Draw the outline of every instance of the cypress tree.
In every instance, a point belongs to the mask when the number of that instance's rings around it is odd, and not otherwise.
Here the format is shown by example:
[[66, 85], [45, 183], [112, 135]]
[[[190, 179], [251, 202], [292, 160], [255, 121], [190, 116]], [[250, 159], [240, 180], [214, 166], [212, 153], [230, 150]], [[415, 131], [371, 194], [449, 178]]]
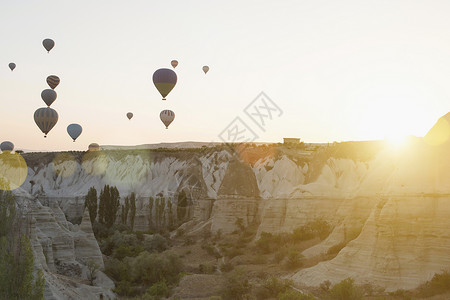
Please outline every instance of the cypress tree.
[[132, 232], [134, 228], [134, 223], [136, 212], [136, 197], [134, 192], [132, 192], [130, 196], [130, 216], [131, 228]]
[[105, 197], [104, 190], [101, 190], [100, 193], [99, 199], [98, 216], [98, 222], [102, 224], [105, 224]]
[[177, 218], [179, 222], [185, 221], [184, 220], [186, 216], [187, 204], [187, 198], [186, 194], [184, 190], [183, 190], [178, 194], [177, 209]]
[[153, 197], [149, 197], [149, 219], [148, 217], [149, 225], [149, 230], [151, 230], [153, 226], [152, 217], [152, 213], [154, 201]]
[[128, 195], [125, 199], [125, 205], [122, 205], [122, 224], [127, 224], [129, 208], [129, 199]]
[[92, 224], [95, 222], [97, 215], [97, 192], [95, 188], [96, 187], [91, 187], [88, 191], [87, 195], [85, 197], [85, 207], [87, 207], [89, 212], [90, 219]]

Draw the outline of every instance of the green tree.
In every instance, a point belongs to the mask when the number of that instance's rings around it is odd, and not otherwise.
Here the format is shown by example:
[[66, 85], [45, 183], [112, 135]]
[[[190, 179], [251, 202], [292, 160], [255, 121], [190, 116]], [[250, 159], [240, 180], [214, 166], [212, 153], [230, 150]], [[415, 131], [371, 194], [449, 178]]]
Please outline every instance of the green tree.
[[332, 287], [329, 291], [329, 295], [331, 299], [336, 300], [356, 300], [363, 299], [363, 293], [361, 289], [354, 284], [354, 280], [350, 278], [346, 278], [348, 279], [343, 280]]
[[187, 198], [186, 194], [184, 190], [183, 190], [178, 194], [177, 209], [177, 218], [179, 222], [184, 222], [186, 216], [187, 206]]
[[103, 204], [104, 224], [109, 228], [111, 228], [115, 221], [120, 205], [120, 196], [117, 188], [113, 186], [105, 185], [104, 189], [100, 193], [100, 204]]
[[136, 197], [134, 192], [132, 192], [130, 196], [130, 216], [131, 228], [132, 232], [134, 228], [134, 223], [136, 212]]
[[172, 230], [173, 228], [173, 220], [172, 203], [170, 199], [169, 199], [167, 204], [168, 206], [168, 226], [169, 230]]
[[127, 196], [125, 199], [125, 205], [122, 205], [121, 215], [121, 219], [123, 225], [124, 223], [126, 226], [127, 222], [128, 216], [130, 205], [129, 197]]
[[12, 192], [0, 190], [0, 236], [6, 236], [10, 231], [15, 215], [15, 198]]
[[105, 224], [105, 203], [106, 197], [104, 194], [104, 190], [101, 190], [100, 193], [99, 197], [98, 212], [98, 222], [102, 224]]
[[87, 195], [85, 197], [85, 207], [87, 207], [89, 212], [90, 219], [92, 224], [95, 222], [97, 215], [97, 192], [95, 188], [96, 187], [91, 187], [88, 191]]
[[252, 287], [250, 282], [249, 277], [244, 268], [237, 268], [231, 272], [227, 275], [226, 280], [225, 287], [223, 291], [223, 298], [227, 300], [228, 299], [232, 300], [237, 299], [247, 299], [249, 295], [250, 291]]
[[152, 217], [152, 213], [154, 201], [153, 197], [149, 197], [149, 220], [148, 218], [149, 224], [149, 230], [151, 230], [153, 226]]
[[155, 225], [158, 230], [160, 226], [159, 220], [160, 218], [160, 214], [159, 207], [160, 209], [159, 201], [160, 203], [160, 199], [159, 197], [155, 199]]
[[90, 285], [94, 285], [94, 282], [97, 277], [97, 273], [99, 269], [99, 265], [93, 261], [91, 260], [87, 263], [88, 271], [88, 276], [87, 276], [90, 283]]
[[164, 226], [166, 222], [165, 221], [165, 209], [166, 201], [164, 197], [163, 196], [160, 200], [160, 209], [159, 207], [160, 213], [160, 225]]

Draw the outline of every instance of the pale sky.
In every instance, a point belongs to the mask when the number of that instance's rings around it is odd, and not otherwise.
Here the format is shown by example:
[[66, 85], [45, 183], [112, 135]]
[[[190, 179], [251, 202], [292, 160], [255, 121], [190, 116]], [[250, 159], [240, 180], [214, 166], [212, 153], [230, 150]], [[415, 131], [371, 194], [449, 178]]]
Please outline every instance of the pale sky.
[[[393, 135], [424, 135], [439, 118], [450, 110], [450, 1], [360, 1], [205, 1], [67, 1], [50, 1], [1, 1], [0, 8], [1, 61], [0, 66], [0, 141], [11, 140], [18, 149], [49, 150], [85, 150], [92, 141], [105, 145], [134, 145], [150, 143], [192, 141], [220, 141], [218, 136], [238, 115], [258, 136], [258, 142], [280, 142], [283, 137], [298, 137], [307, 142], [322, 142], [383, 139]], [[62, 79], [57, 89], [58, 97], [51, 107], [59, 113], [59, 121], [45, 140], [33, 119], [34, 110], [46, 106], [39, 96], [42, 90], [48, 88], [45, 78], [53, 73]], [[282, 109], [283, 114], [268, 122], [262, 132], [242, 111], [262, 90]], [[180, 61], [177, 69], [178, 83], [164, 102], [152, 82], [152, 73], [159, 68], [170, 68], [172, 58]], [[177, 116], [167, 131], [158, 117], [162, 109], [172, 109]], [[83, 126], [83, 134], [73, 144], [65, 129], [72, 122]], [[44, 38], [52, 38], [56, 44], [48, 55], [42, 45]], [[18, 65], [12, 73], [8, 67], [11, 61]], [[135, 113], [131, 122], [125, 117], [128, 111]], [[207, 75], [202, 72], [203, 64], [211, 68]]]

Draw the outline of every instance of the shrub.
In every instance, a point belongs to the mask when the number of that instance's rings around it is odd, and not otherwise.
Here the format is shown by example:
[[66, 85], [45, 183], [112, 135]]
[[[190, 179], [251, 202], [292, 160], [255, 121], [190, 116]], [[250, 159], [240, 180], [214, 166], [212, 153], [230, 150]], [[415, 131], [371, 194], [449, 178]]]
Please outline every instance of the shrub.
[[226, 254], [230, 259], [237, 256], [242, 255], [244, 254], [243, 250], [235, 248], [230, 248], [232, 249], [228, 250]]
[[223, 272], [229, 272], [233, 270], [234, 269], [234, 265], [233, 264], [229, 262], [224, 262], [226, 263], [221, 263], [220, 266], [220, 270]]
[[125, 280], [117, 283], [116, 286], [113, 291], [118, 294], [124, 296], [134, 296], [132, 293], [131, 283], [129, 281], [125, 281]]
[[170, 290], [165, 281], [161, 281], [152, 285], [147, 291], [143, 298], [144, 299], [160, 299], [164, 297], [168, 297], [170, 294]]
[[423, 296], [428, 297], [443, 293], [450, 290], [450, 274], [448, 271], [444, 271], [444, 272], [437, 274], [434, 275], [432, 279], [419, 287], [420, 294]]
[[278, 264], [279, 263], [287, 256], [288, 250], [286, 248], [282, 248], [277, 252], [275, 254], [273, 260], [273, 262]]
[[364, 293], [364, 295], [366, 295], [370, 296], [380, 294], [384, 292], [385, 288], [370, 283], [366, 283], [360, 286]]
[[178, 275], [181, 271], [182, 265], [181, 261], [176, 255], [172, 253], [161, 255], [162, 254], [151, 253], [144, 251], [134, 258], [130, 264], [131, 276], [132, 282], [150, 285], [160, 281], [164, 281], [170, 284], [178, 282]]
[[91, 286], [92, 285], [93, 285], [95, 280], [97, 277], [97, 273], [99, 269], [100, 266], [96, 263], [94, 261], [90, 260], [87, 264], [88, 272], [87, 276]]
[[271, 277], [265, 280], [262, 286], [265, 290], [265, 294], [260, 298], [274, 298], [279, 294], [286, 292], [289, 289], [292, 282], [288, 280], [281, 280], [274, 276], [271, 276]]
[[212, 245], [208, 244], [203, 244], [201, 247], [206, 250], [208, 254], [212, 256], [216, 256], [216, 251]]
[[345, 241], [340, 243], [333, 246], [328, 249], [327, 254], [335, 254], [340, 252], [346, 245]]
[[320, 287], [323, 291], [328, 292], [330, 288], [331, 284], [332, 283], [328, 280], [324, 281], [320, 284]]
[[145, 249], [140, 245], [134, 246], [127, 246], [123, 244], [121, 244], [121, 245], [113, 250], [112, 256], [117, 259], [121, 260], [126, 257], [135, 257]]
[[145, 250], [146, 250], [150, 252], [156, 252], [154, 251], [161, 252], [167, 250], [169, 247], [167, 239], [162, 236], [159, 234], [154, 234], [143, 242]]
[[185, 232], [183, 228], [178, 228], [176, 231], [176, 236], [179, 237], [183, 236]]
[[222, 293], [223, 298], [226, 300], [230, 299], [231, 300], [235, 300], [246, 299], [249, 295], [252, 286], [249, 281], [249, 277], [243, 268], [238, 268], [226, 276], [226, 281], [224, 289]]
[[363, 293], [361, 289], [355, 285], [354, 284], [354, 280], [350, 278], [348, 278], [334, 285], [329, 291], [329, 295], [331, 299], [336, 300], [356, 300], [363, 299]]
[[123, 262], [117, 259], [113, 259], [109, 260], [105, 260], [105, 272], [106, 274], [117, 282], [128, 280], [129, 280], [130, 275], [129, 277], [130, 268], [127, 261], [123, 261]]
[[412, 299], [411, 296], [408, 291], [407, 291], [403, 289], [398, 289], [398, 290], [391, 292], [388, 293], [389, 295], [394, 297], [399, 298], [406, 300], [408, 300]]
[[258, 241], [257, 239], [256, 246], [256, 248], [263, 253], [270, 253], [273, 251], [274, 245], [278, 242], [279, 244], [279, 241], [277, 241], [277, 237], [270, 233], [264, 232], [262, 232], [260, 237]]
[[313, 238], [317, 236], [321, 238], [321, 239], [325, 239], [329, 234], [331, 231], [331, 227], [329, 223], [320, 219], [310, 222], [305, 225], [294, 230], [292, 234], [292, 238], [295, 242], [308, 240]]
[[205, 274], [213, 274], [215, 271], [215, 266], [211, 264], [200, 264], [199, 267], [199, 272]]
[[309, 294], [305, 294], [291, 289], [277, 295], [277, 299], [280, 300], [312, 300], [316, 299], [314, 296], [308, 293]]
[[301, 260], [302, 256], [303, 257], [298, 251], [293, 250], [289, 252], [287, 261], [286, 261], [285, 265], [286, 269], [291, 270], [301, 267], [303, 264]]

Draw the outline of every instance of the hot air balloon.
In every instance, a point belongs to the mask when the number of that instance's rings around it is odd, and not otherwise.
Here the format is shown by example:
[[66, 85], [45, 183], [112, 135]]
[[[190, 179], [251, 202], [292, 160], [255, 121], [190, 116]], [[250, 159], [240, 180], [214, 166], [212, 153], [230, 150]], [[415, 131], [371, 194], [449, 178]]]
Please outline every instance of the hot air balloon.
[[131, 120], [132, 116], [133, 118], [133, 113], [129, 112], [126, 114], [126, 115], [129, 120]]
[[175, 116], [174, 112], [170, 110], [163, 110], [162, 112], [161, 110], [160, 117], [161, 121], [163, 122], [166, 127], [167, 130], [168, 128], [168, 127], [172, 122], [174, 120]]
[[176, 60], [172, 60], [171, 63], [172, 67], [175, 68], [177, 67], [178, 63], [178, 61]]
[[203, 66], [202, 69], [203, 70], [205, 74], [209, 71], [209, 67], [207, 66]]
[[71, 124], [67, 126], [67, 131], [69, 135], [73, 140], [73, 143], [79, 137], [82, 132], [82, 127], [78, 124]]
[[12, 71], [16, 68], [16, 64], [12, 62], [10, 64], [9, 62], [9, 67], [11, 70]]
[[45, 39], [44, 39], [42, 43], [44, 47], [48, 52], [54, 47], [55, 43], [52, 39], [47, 39], [49, 38]]
[[99, 144], [95, 143], [91, 143], [88, 147], [88, 151], [99, 151], [100, 149], [100, 148]]
[[158, 90], [162, 96], [164, 98], [161, 100], [166, 100], [165, 98], [175, 86], [177, 81], [177, 76], [175, 72], [172, 70], [163, 68], [155, 71], [153, 75], [153, 82], [155, 86]]
[[41, 92], [41, 97], [44, 102], [49, 106], [55, 101], [57, 97], [57, 93], [54, 90], [50, 89], [46, 89]]
[[0, 150], [3, 151], [13, 151], [14, 148], [14, 144], [12, 142], [8, 141], [5, 141], [0, 144]]
[[55, 126], [58, 120], [58, 116], [57, 112], [53, 109], [49, 107], [44, 107], [46, 108], [40, 108], [35, 111], [34, 115], [34, 119], [37, 125], [44, 134], [45, 134], [44, 137], [47, 137], [48, 132]]
[[60, 81], [59, 77], [55, 75], [52, 75], [48, 76], [46, 80], [48, 85], [50, 86], [50, 88], [54, 90], [58, 85], [59, 85]]

